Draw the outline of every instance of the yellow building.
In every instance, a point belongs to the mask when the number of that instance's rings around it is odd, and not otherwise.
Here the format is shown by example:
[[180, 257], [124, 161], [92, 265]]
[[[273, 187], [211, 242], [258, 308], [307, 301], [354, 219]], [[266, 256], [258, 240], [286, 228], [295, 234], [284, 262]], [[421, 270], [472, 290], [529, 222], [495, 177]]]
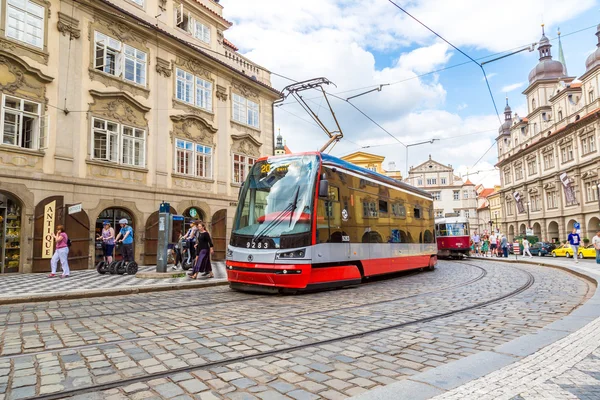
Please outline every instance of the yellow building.
[[118, 230], [117, 220], [126, 217], [135, 230], [135, 259], [142, 264], [155, 263], [159, 204], [163, 200], [171, 204], [172, 212], [210, 223], [218, 255], [223, 258], [241, 184], [256, 158], [274, 153], [273, 102], [280, 94], [270, 86], [270, 72], [240, 55], [223, 34], [232, 24], [223, 17], [223, 6], [212, 0], [0, 0], [0, 101], [0, 272], [49, 271], [49, 259], [42, 249], [51, 247], [43, 227], [64, 224], [72, 241], [70, 260], [72, 270], [90, 268], [102, 253], [94, 237], [105, 219]]
[[359, 151], [340, 158], [344, 160], [363, 168], [371, 170], [396, 180], [401, 181], [402, 179], [401, 171], [397, 170], [393, 161], [388, 164], [388, 170], [383, 169], [383, 164], [385, 157], [365, 152]]

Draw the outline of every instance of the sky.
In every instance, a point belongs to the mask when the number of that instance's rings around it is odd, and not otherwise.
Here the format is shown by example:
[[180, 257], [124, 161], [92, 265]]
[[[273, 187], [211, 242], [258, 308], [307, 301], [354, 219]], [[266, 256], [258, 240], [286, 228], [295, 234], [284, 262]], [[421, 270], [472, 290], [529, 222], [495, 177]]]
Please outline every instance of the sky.
[[[453, 165], [457, 174], [469, 174], [470, 181], [490, 187], [499, 183], [499, 174], [494, 168], [498, 158], [495, 143], [500, 122], [480, 67], [412, 19], [387, 0], [221, 0], [226, 18], [235, 24], [224, 35], [238, 47], [240, 53], [272, 72], [272, 86], [280, 90], [295, 81], [325, 77], [334, 84], [325, 87], [326, 91], [345, 99], [383, 85], [380, 90], [349, 100], [379, 125], [374, 123], [345, 101], [329, 97], [345, 137], [329, 153], [341, 156], [357, 151], [365, 151], [386, 157], [384, 168], [391, 162], [405, 174], [407, 161], [405, 144], [412, 144], [438, 138], [434, 143], [408, 147], [408, 166], [417, 166], [431, 157], [440, 163]], [[542, 24], [552, 44], [552, 56], [558, 60], [557, 32], [559, 28], [569, 76], [579, 76], [585, 72], [585, 58], [597, 47], [596, 26], [600, 21], [599, 0], [506, 0], [502, 2], [486, 0], [408, 0], [395, 2], [470, 57], [480, 62], [492, 59], [538, 42], [542, 34]], [[537, 65], [539, 56], [537, 48], [532, 52], [527, 51], [484, 65], [491, 91], [502, 120], [507, 97], [512, 110], [526, 116], [526, 100], [522, 92], [528, 85], [528, 72]], [[290, 96], [275, 112], [275, 126], [293, 152], [318, 150], [329, 138]], [[331, 131], [335, 126], [321, 94], [312, 90], [303, 94]]]

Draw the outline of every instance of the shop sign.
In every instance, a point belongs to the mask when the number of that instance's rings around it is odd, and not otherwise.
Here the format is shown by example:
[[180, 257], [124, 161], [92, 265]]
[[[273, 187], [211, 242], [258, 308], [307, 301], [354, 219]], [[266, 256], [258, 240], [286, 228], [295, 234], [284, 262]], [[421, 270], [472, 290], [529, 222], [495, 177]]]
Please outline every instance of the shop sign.
[[193, 208], [189, 210], [189, 214], [192, 218], [196, 218], [198, 215], [197, 209]]
[[53, 253], [54, 241], [54, 229], [55, 225], [56, 205], [56, 201], [53, 201], [45, 206], [44, 211], [43, 239], [42, 244], [42, 259], [48, 259], [52, 258]]
[[82, 204], [80, 203], [69, 207], [68, 209], [68, 213], [69, 215], [81, 212], [82, 210]]

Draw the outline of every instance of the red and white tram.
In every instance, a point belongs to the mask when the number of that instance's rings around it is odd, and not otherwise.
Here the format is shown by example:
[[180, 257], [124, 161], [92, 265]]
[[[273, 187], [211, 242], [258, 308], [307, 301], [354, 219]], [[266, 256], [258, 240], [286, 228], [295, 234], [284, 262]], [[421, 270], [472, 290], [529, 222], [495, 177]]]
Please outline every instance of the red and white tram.
[[437, 261], [434, 233], [433, 202], [429, 193], [323, 153], [305, 153], [296, 155], [276, 156], [261, 158], [252, 167], [241, 189], [232, 233], [227, 252], [227, 274], [231, 287], [240, 290], [279, 291], [344, 286], [357, 284], [367, 277], [420, 268], [434, 268]]
[[443, 258], [462, 258], [463, 255], [468, 256], [470, 251], [470, 236], [468, 219], [463, 217], [446, 217], [448, 218], [435, 219], [435, 225], [436, 239], [438, 250], [438, 257]]

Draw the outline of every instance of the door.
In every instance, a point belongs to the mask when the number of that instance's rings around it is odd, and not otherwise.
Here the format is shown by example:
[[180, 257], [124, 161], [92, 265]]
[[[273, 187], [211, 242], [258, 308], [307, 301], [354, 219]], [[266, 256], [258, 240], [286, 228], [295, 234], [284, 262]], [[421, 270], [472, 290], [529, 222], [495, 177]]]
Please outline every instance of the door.
[[70, 270], [84, 270], [91, 267], [90, 246], [91, 241], [90, 224], [89, 218], [86, 212], [82, 211], [74, 214], [69, 214], [65, 211], [69, 208], [67, 204], [63, 213], [65, 230], [72, 244], [69, 250], [68, 262]]
[[[145, 228], [144, 241], [144, 265], [156, 265], [157, 250], [158, 242], [158, 224], [159, 212], [157, 211], [152, 213], [146, 222]], [[172, 207], [170, 207], [170, 212], [172, 216], [177, 214], [176, 210]]]
[[216, 212], [213, 216], [211, 223], [211, 232], [210, 232], [214, 246], [214, 253], [213, 260], [224, 260], [226, 256], [227, 241], [226, 237], [227, 221], [227, 209], [223, 209]]

